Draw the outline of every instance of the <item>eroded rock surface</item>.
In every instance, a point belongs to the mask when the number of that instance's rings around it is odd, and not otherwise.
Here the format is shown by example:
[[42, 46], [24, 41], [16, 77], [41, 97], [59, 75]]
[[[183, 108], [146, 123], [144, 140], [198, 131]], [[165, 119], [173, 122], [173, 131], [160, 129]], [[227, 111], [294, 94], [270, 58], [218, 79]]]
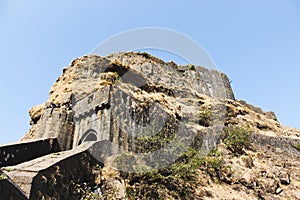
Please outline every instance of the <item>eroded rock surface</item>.
[[[49, 92], [49, 99], [42, 104], [34, 107], [29, 111], [31, 128], [22, 139], [22, 141], [44, 138], [55, 138], [58, 147], [64, 153], [50, 155], [3, 169], [1, 176], [6, 184], [16, 182], [6, 187], [18, 190], [28, 198], [54, 198], [103, 199], [107, 198], [126, 199], [224, 199], [295, 199], [299, 197], [300, 183], [299, 173], [300, 131], [281, 125], [274, 112], [266, 112], [241, 100], [237, 101], [234, 97], [228, 77], [224, 73], [192, 65], [180, 66], [172, 62], [165, 62], [146, 53], [128, 53], [114, 54], [104, 57], [93, 55], [83, 56], [72, 61], [70, 66], [66, 67]], [[169, 144], [180, 134], [184, 136], [174, 145], [179, 143], [188, 144], [184, 153], [171, 159], [168, 155], [151, 154]], [[94, 150], [80, 149], [83, 145], [96, 140], [103, 141], [97, 146], [99, 155], [95, 157]], [[153, 157], [168, 159], [172, 161], [168, 165], [161, 167]], [[231, 131], [224, 135], [225, 130], [238, 127], [238, 132]], [[49, 182], [53, 190], [46, 190]], [[73, 162], [75, 169], [69, 170]], [[76, 167], [85, 173], [80, 174]], [[128, 164], [127, 160], [135, 160]], [[76, 193], [69, 191], [71, 187]]]

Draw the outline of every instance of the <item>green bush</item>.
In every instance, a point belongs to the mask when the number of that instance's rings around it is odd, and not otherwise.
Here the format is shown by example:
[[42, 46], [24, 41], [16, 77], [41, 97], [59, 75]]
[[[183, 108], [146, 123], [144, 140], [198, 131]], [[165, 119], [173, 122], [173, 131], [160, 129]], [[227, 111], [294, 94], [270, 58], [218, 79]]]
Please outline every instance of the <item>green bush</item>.
[[223, 142], [224, 142], [228, 149], [229, 150], [235, 155], [237, 156], [245, 154], [244, 148], [245, 149], [249, 149], [250, 145], [251, 145], [250, 134], [252, 132], [249, 127], [240, 127], [237, 126], [233, 127], [227, 127], [224, 131], [222, 135]]
[[0, 181], [8, 179], [7, 175], [3, 173], [1, 173], [0, 176]]
[[296, 143], [298, 144], [293, 144], [293, 147], [299, 151], [300, 151], [300, 143]]
[[204, 110], [200, 112], [199, 115], [199, 125], [206, 127], [209, 127], [211, 123], [211, 114], [212, 116], [211, 110]]
[[135, 163], [134, 164], [135, 159], [134, 156], [128, 153], [124, 153], [119, 155], [114, 159], [114, 163], [113, 163], [117, 169], [121, 169], [121, 171], [131, 171], [133, 170], [133, 166]]
[[6, 167], [2, 168], [2, 169], [8, 172], [11, 172], [16, 170], [16, 169], [8, 167]]
[[[198, 170], [204, 171], [214, 180], [218, 182], [224, 181], [223, 174], [226, 174], [228, 168], [224, 165], [224, 161], [223, 157], [219, 151], [215, 150], [210, 153], [206, 156], [203, 156], [198, 150], [193, 148], [189, 148], [176, 162], [169, 166], [165, 168], [161, 169], [154, 169], [145, 173], [137, 174], [131, 174], [128, 180], [133, 180], [132, 182], [130, 181], [126, 191], [129, 199], [135, 199], [138, 197], [142, 197], [146, 199], [165, 199], [165, 197], [157, 190], [163, 190], [176, 199], [184, 199], [190, 195], [195, 193], [194, 188], [195, 190], [196, 186], [192, 184], [197, 184], [197, 176]], [[131, 182], [133, 185], [130, 185]]]
[[151, 54], [150, 54], [146, 52], [141, 52], [140, 55], [144, 56], [146, 58], [151, 58]]

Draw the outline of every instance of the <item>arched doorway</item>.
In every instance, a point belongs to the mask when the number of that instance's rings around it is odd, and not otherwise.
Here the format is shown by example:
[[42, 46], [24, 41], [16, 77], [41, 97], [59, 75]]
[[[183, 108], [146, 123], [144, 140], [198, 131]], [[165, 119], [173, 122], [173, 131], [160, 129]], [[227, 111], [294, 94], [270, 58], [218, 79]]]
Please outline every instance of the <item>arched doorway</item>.
[[83, 134], [78, 143], [78, 145], [82, 144], [84, 142], [92, 141], [96, 141], [98, 140], [97, 133], [94, 129], [90, 129], [88, 130]]

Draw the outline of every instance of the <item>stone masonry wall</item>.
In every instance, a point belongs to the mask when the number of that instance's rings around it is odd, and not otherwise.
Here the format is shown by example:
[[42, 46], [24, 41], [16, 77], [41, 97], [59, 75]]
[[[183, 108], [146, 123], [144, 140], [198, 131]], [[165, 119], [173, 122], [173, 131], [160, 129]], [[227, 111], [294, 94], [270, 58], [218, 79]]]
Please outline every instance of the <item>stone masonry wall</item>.
[[26, 142], [13, 143], [8, 145], [1, 145], [0, 148], [0, 167], [14, 165], [27, 161], [37, 158], [44, 155], [60, 151], [59, 145], [57, 139], [55, 138], [46, 138], [48, 139], [43, 139]]
[[75, 125], [75, 129], [73, 147], [78, 145], [85, 140], [108, 140], [110, 132], [110, 117], [111, 113], [109, 109], [110, 107], [110, 99], [109, 95], [111, 86], [107, 86], [100, 90], [82, 99], [77, 101], [73, 109], [75, 113], [74, 119]]

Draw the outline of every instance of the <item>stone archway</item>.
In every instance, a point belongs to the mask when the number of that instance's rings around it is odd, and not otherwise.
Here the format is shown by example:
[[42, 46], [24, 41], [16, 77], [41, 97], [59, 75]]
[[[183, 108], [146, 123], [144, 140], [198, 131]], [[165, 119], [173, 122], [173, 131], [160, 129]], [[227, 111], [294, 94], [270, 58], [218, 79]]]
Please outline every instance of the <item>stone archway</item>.
[[82, 144], [83, 142], [92, 141], [96, 141], [98, 140], [97, 133], [94, 129], [90, 129], [88, 130], [83, 134], [78, 143], [78, 145]]

